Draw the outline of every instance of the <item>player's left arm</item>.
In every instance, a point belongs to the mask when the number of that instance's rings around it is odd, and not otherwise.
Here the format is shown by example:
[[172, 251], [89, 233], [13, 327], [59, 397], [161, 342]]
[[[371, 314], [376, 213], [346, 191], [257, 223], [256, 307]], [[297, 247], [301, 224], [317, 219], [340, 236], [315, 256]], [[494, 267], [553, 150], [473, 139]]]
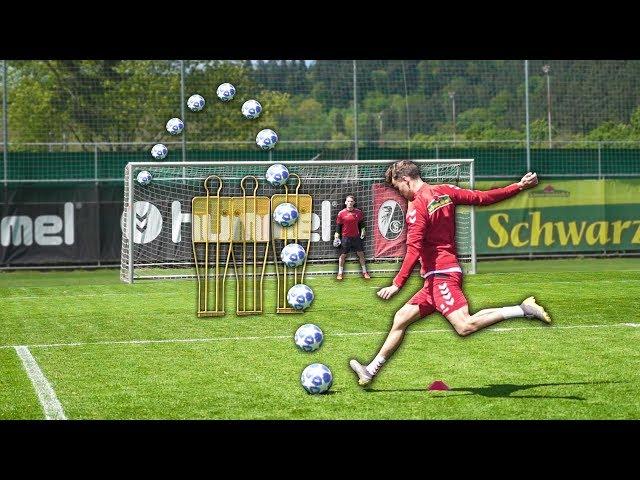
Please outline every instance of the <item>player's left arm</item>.
[[365, 238], [366, 231], [365, 222], [364, 218], [362, 218], [358, 224], [358, 226], [360, 233], [360, 238], [363, 239]]
[[392, 284], [379, 290], [376, 294], [381, 298], [388, 299], [401, 289], [409, 277], [415, 265], [419, 260], [420, 256], [420, 252], [426, 231], [426, 207], [421, 203], [414, 201], [413, 205], [415, 212], [415, 219], [407, 230], [406, 249], [405, 255], [398, 274], [394, 278]]
[[464, 205], [486, 205], [493, 204], [511, 197], [526, 189], [531, 188], [538, 184], [537, 173], [527, 172], [519, 182], [500, 188], [493, 189], [485, 191], [464, 189], [451, 185], [445, 186], [445, 192], [450, 196], [454, 203]]

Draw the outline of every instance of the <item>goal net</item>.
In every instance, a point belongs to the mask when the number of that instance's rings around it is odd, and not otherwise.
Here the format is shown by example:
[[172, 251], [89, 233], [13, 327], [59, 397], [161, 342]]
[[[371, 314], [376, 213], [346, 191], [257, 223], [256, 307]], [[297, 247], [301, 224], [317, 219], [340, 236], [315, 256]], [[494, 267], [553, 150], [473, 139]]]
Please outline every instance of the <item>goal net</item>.
[[[191, 207], [193, 198], [207, 195], [204, 185], [205, 178], [215, 175], [221, 178], [221, 189], [214, 181], [211, 196], [238, 197], [255, 195], [270, 197], [285, 193], [284, 187], [272, 187], [265, 179], [265, 172], [273, 162], [225, 161], [215, 162], [131, 162], [125, 168], [124, 208], [122, 220], [121, 280], [129, 283], [141, 279], [196, 278], [193, 246]], [[312, 196], [311, 235], [307, 267], [307, 275], [336, 274], [339, 251], [332, 246], [336, 215], [344, 206], [346, 195], [355, 195], [356, 207], [364, 212], [366, 231], [364, 246], [369, 272], [395, 275], [406, 250], [406, 200], [384, 182], [384, 173], [393, 160], [344, 161], [289, 161], [285, 164], [291, 174], [297, 174], [301, 180], [291, 176], [287, 185], [289, 195], [297, 193]], [[430, 184], [447, 183], [464, 188], [474, 188], [473, 159], [451, 159], [447, 160], [411, 160], [420, 166], [422, 178]], [[474, 219], [472, 207], [457, 206], [456, 239], [459, 260], [465, 272], [475, 274]], [[354, 253], [348, 255], [347, 272], [360, 270]], [[148, 171], [153, 178], [146, 186], [137, 181], [138, 173]], [[253, 180], [249, 177], [241, 189], [241, 180], [248, 176], [257, 177], [259, 187], [255, 191]], [[273, 266], [274, 256], [270, 251], [267, 266]], [[267, 275], [273, 274], [273, 268], [267, 268]]]

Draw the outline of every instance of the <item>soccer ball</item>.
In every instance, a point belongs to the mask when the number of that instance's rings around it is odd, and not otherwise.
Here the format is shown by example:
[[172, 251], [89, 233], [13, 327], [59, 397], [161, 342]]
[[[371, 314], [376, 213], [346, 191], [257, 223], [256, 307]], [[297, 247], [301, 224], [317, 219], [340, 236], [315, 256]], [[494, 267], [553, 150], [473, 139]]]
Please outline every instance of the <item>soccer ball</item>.
[[190, 96], [187, 101], [187, 105], [190, 110], [194, 112], [200, 111], [204, 108], [205, 104], [205, 100], [202, 96], [198, 94], [193, 94], [195, 95]]
[[298, 217], [298, 212], [296, 208], [293, 204], [289, 203], [280, 203], [276, 208], [273, 214], [273, 218], [276, 223], [283, 227], [288, 227], [292, 225], [297, 221]]
[[328, 367], [322, 364], [315, 363], [306, 367], [303, 371], [301, 377], [301, 383], [304, 389], [310, 394], [320, 394], [326, 392], [331, 387], [333, 379], [332, 374]]
[[249, 100], [244, 102], [241, 108], [242, 114], [248, 119], [254, 119], [260, 116], [262, 109], [261, 105], [258, 101], [254, 100]]
[[299, 310], [304, 310], [309, 307], [312, 302], [314, 298], [314, 294], [310, 287], [304, 284], [297, 284], [289, 289], [287, 296], [287, 301], [294, 309]]
[[296, 243], [288, 243], [282, 250], [280, 256], [283, 263], [290, 268], [294, 268], [303, 264], [306, 256], [306, 253], [304, 249], [300, 244]]
[[294, 336], [295, 344], [303, 351], [309, 352], [317, 350], [321, 345], [323, 341], [323, 333], [319, 327], [313, 324], [305, 324], [298, 328]]
[[266, 179], [271, 185], [276, 186], [281, 186], [285, 184], [289, 178], [289, 174], [288, 170], [284, 165], [280, 164], [274, 164], [269, 167], [265, 175]]
[[157, 144], [153, 146], [151, 150], [151, 154], [155, 159], [160, 160], [164, 159], [167, 155], [168, 154], [168, 150], [166, 146], [162, 144]]
[[261, 149], [266, 150], [270, 150], [275, 146], [278, 141], [278, 136], [273, 130], [269, 129], [263, 129], [257, 134], [256, 139], [256, 143]]
[[219, 85], [216, 92], [219, 99], [225, 102], [232, 100], [236, 93], [236, 89], [232, 84], [228, 83], [224, 83]]
[[184, 123], [178, 118], [172, 118], [166, 123], [166, 128], [169, 133], [173, 135], [177, 135], [181, 133], [184, 128]]
[[148, 185], [152, 180], [152, 175], [147, 171], [142, 171], [138, 173], [137, 177], [137, 181], [142, 185]]

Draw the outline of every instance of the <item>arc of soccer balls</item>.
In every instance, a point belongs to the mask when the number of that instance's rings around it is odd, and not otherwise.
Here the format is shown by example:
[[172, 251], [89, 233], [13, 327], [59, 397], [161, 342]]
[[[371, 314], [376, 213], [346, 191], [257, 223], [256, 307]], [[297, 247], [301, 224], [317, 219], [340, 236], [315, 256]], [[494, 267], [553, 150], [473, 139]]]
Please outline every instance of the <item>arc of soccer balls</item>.
[[[277, 133], [271, 129], [264, 129], [259, 131], [256, 137], [256, 143], [262, 150], [269, 150], [273, 148], [279, 140]], [[258, 118], [262, 112], [262, 106], [256, 99], [251, 99], [244, 102], [241, 108], [241, 111], [244, 117], [251, 120]], [[224, 83], [219, 85], [216, 91], [217, 97], [224, 102], [230, 102], [236, 94], [236, 89], [231, 83]], [[200, 94], [193, 94], [188, 98], [187, 103], [188, 108], [194, 112], [200, 111], [204, 108], [206, 101]], [[166, 125], [166, 130], [172, 135], [177, 135], [181, 134], [184, 128], [184, 122], [180, 118], [174, 117], [169, 120]], [[160, 143], [153, 146], [151, 150], [152, 157], [157, 160], [163, 160], [168, 154], [168, 149], [164, 144]], [[152, 179], [152, 175], [147, 171], [141, 171], [137, 177], [138, 182], [143, 185], [150, 183]]]

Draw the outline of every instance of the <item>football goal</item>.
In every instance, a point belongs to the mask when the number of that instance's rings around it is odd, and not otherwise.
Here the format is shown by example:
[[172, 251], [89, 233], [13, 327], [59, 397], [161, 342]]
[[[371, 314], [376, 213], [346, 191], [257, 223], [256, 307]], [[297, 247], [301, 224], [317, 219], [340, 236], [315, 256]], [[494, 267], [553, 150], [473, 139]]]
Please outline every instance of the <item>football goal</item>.
[[[239, 198], [249, 196], [271, 197], [282, 194], [303, 194], [312, 197], [311, 212], [299, 212], [310, 216], [311, 228], [306, 275], [331, 275], [336, 273], [339, 252], [333, 245], [336, 215], [343, 209], [346, 195], [354, 195], [357, 207], [363, 211], [366, 224], [365, 254], [370, 272], [391, 275], [396, 274], [405, 252], [407, 202], [392, 188], [384, 183], [385, 170], [396, 160], [285, 161], [291, 176], [285, 187], [274, 187], [265, 180], [265, 172], [274, 162], [263, 161], [171, 162], [133, 162], [126, 165], [124, 175], [124, 209], [122, 219], [121, 279], [128, 283], [144, 279], [196, 278], [195, 255], [194, 230], [202, 226], [192, 220], [192, 198], [208, 195], [203, 182], [214, 175], [215, 181], [207, 185], [211, 195], [219, 195], [225, 198]], [[422, 178], [430, 184], [445, 183], [467, 188], [474, 188], [474, 163], [472, 159], [442, 159], [438, 160], [411, 160], [420, 166]], [[475, 273], [476, 261], [474, 242], [474, 207], [458, 206], [457, 210], [456, 239], [459, 259], [465, 273]], [[217, 212], [219, 223], [232, 225], [239, 212], [222, 209]], [[279, 258], [279, 252], [269, 251], [266, 262], [266, 275], [273, 275], [274, 258]], [[346, 273], [359, 272], [359, 264], [355, 254], [349, 254]], [[138, 182], [138, 176], [143, 170], [151, 174], [151, 180], [145, 184]], [[275, 226], [268, 211], [263, 222], [273, 230]]]

